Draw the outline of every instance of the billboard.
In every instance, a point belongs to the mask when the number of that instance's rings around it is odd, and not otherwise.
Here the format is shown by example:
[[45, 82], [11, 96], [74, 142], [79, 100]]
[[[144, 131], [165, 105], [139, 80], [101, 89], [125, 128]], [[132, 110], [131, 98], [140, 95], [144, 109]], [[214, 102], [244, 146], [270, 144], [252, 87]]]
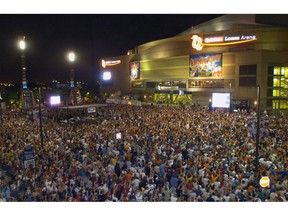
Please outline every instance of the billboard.
[[130, 78], [133, 79], [139, 79], [140, 77], [140, 62], [133, 62], [131, 63], [130, 64]]
[[202, 55], [193, 55], [189, 57], [189, 76], [192, 77], [221, 77], [223, 76], [222, 67], [222, 54], [204, 54]]

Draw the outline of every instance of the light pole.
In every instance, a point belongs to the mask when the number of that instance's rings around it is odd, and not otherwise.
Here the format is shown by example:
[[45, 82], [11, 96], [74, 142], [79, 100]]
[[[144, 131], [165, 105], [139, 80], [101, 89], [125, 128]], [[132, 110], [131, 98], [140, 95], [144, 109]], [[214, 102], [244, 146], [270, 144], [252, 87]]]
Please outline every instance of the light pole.
[[259, 144], [260, 128], [260, 85], [257, 85], [257, 122], [256, 139], [256, 144], [255, 161], [255, 170], [258, 175], [259, 169]]
[[40, 138], [42, 150], [44, 150], [43, 147], [43, 132], [42, 121], [42, 117], [41, 102], [41, 89], [40, 87], [38, 88], [39, 92], [39, 120], [40, 134]]
[[67, 55], [67, 58], [71, 65], [70, 70], [70, 84], [69, 82], [70, 88], [70, 100], [72, 104], [72, 105], [76, 105], [81, 103], [81, 95], [79, 89], [75, 86], [74, 79], [74, 64], [76, 57], [75, 53], [73, 51], [69, 51]]
[[70, 74], [70, 88], [73, 88], [75, 86], [74, 83], [74, 62], [76, 57], [74, 52], [73, 51], [69, 51], [71, 52], [68, 52], [67, 57], [68, 61], [71, 63]]
[[25, 40], [25, 36], [23, 36], [19, 41], [19, 47], [21, 51], [21, 60], [22, 76], [22, 89], [26, 89], [27, 87], [26, 70], [26, 65], [25, 52], [26, 44]]
[[21, 52], [21, 64], [22, 78], [21, 95], [20, 100], [23, 108], [28, 108], [28, 109], [33, 107], [33, 92], [29, 90], [27, 85], [26, 70], [26, 62], [25, 51], [26, 47], [25, 36], [22, 36], [18, 42], [18, 46]]

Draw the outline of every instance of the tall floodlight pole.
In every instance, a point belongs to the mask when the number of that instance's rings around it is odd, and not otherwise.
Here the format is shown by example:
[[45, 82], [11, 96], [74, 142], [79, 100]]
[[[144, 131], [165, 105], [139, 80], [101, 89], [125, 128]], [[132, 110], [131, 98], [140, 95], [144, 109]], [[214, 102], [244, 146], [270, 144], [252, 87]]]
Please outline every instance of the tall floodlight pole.
[[70, 63], [70, 84], [69, 82], [70, 90], [70, 101], [72, 104], [73, 105], [77, 105], [81, 103], [81, 97], [80, 90], [75, 86], [74, 75], [74, 64], [76, 57], [75, 53], [73, 51], [69, 51], [67, 55], [67, 58]]
[[38, 106], [39, 110], [39, 120], [40, 134], [40, 138], [42, 150], [44, 150], [43, 139], [43, 131], [42, 120], [42, 116], [41, 101], [41, 87], [38, 88], [39, 94], [39, 108]]
[[71, 52], [68, 52], [67, 57], [68, 61], [71, 63], [70, 72], [70, 88], [71, 88], [75, 87], [74, 82], [74, 65], [75, 59], [76, 57], [74, 52], [73, 51], [69, 51]]
[[24, 36], [20, 39], [19, 43], [19, 47], [21, 51], [21, 61], [22, 77], [22, 89], [27, 89], [27, 85], [26, 72], [26, 67], [25, 52], [26, 44], [25, 40], [25, 36]]
[[255, 170], [258, 175], [259, 173], [258, 174], [259, 170], [259, 147], [260, 125], [260, 87], [261, 86], [257, 85], [257, 122], [256, 139], [256, 150], [255, 154], [256, 152], [255, 159]]
[[22, 80], [21, 91], [21, 95], [20, 100], [22, 108], [27, 109], [33, 108], [34, 99], [33, 94], [34, 93], [30, 90], [29, 89], [27, 85], [26, 70], [26, 59], [25, 55], [26, 45], [25, 36], [22, 36], [18, 42], [18, 46], [21, 52], [21, 66]]

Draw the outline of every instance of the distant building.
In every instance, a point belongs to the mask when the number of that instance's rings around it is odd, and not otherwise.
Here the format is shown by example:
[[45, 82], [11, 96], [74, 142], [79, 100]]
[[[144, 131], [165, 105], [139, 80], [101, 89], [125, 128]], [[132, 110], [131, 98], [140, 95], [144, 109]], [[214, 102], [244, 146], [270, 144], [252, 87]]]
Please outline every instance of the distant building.
[[150, 42], [140, 45], [133, 50], [129, 50], [127, 55], [101, 59], [101, 72], [102, 76], [101, 85], [102, 94], [120, 91], [122, 95], [131, 95], [143, 101], [159, 103], [193, 103], [201, 105], [208, 105], [212, 93], [231, 93], [231, 107], [236, 108], [253, 108], [254, 103], [257, 99], [257, 85], [260, 86], [261, 109], [288, 109], [288, 15], [273, 15], [233, 14], [219, 17], [191, 28], [173, 37]]

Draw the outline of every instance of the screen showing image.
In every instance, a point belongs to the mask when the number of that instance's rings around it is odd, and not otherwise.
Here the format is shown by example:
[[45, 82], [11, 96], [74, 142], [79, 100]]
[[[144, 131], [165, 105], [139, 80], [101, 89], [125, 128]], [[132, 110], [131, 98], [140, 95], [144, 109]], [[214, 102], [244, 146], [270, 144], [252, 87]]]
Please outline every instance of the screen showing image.
[[213, 93], [212, 96], [212, 107], [215, 108], [229, 108], [230, 106], [230, 93]]
[[50, 99], [50, 105], [59, 105], [61, 103], [60, 98], [60, 96], [51, 96]]

